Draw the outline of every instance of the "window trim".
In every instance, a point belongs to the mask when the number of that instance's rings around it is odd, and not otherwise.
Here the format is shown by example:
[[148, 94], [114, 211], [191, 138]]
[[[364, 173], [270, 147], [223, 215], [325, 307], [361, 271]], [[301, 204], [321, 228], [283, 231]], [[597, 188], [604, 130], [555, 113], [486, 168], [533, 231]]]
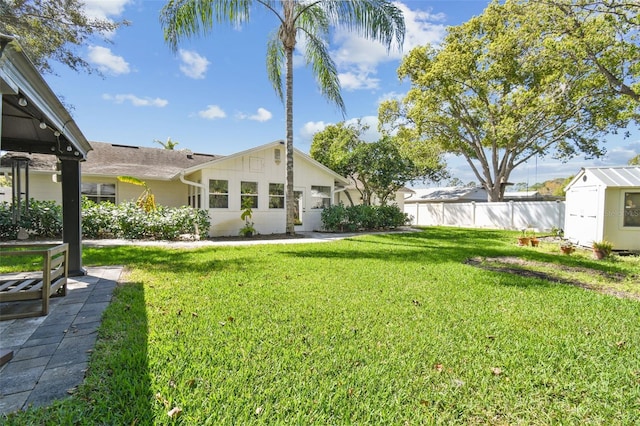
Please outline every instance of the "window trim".
[[626, 192], [625, 190], [623, 200], [623, 227], [628, 228], [636, 228], [640, 227], [640, 191], [636, 192]]
[[[229, 209], [229, 179], [209, 179], [209, 209]], [[226, 192], [218, 192], [212, 191], [212, 182], [226, 182]], [[226, 197], [226, 205], [221, 207], [219, 206], [212, 206], [212, 197]]]
[[[250, 197], [254, 199], [253, 204], [251, 207], [253, 209], [258, 209], [259, 203], [258, 192], [259, 194], [259, 182], [255, 181], [240, 181], [240, 202], [241, 208], [243, 208], [245, 199]], [[245, 184], [250, 184], [255, 185], [255, 192], [243, 192]]]
[[[284, 209], [285, 207], [285, 184], [283, 183], [276, 183], [270, 182], [269, 185], [269, 209]], [[281, 186], [282, 190], [282, 194], [274, 194], [272, 191], [272, 186], [276, 186], [274, 185]], [[281, 200], [281, 206], [277, 207], [273, 207], [272, 204], [272, 200], [276, 200], [274, 199]]]
[[[312, 185], [311, 188], [310, 198], [311, 200], [311, 209], [319, 210], [320, 209], [324, 209], [331, 206], [332, 192], [332, 187], [325, 185]], [[322, 197], [314, 196], [314, 191], [317, 193], [324, 193], [323, 189], [328, 189], [329, 197]], [[316, 205], [318, 200], [320, 200], [320, 205]]]
[[[97, 203], [106, 202], [110, 202], [116, 205], [117, 197], [117, 187], [116, 183], [96, 182], [81, 182], [81, 196], [85, 197], [90, 200]], [[85, 193], [82, 187], [85, 185], [95, 185], [96, 191], [95, 193]], [[111, 186], [113, 189], [113, 194], [105, 195], [101, 192], [104, 186]]]

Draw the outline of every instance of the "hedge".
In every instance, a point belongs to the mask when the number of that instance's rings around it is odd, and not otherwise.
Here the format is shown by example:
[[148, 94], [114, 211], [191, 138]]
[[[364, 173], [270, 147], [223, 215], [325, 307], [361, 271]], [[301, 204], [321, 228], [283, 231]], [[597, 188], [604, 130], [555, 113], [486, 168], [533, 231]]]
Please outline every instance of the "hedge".
[[[161, 206], [156, 210], [148, 213], [138, 207], [132, 202], [127, 202], [117, 205], [108, 202], [96, 203], [83, 197], [82, 204], [82, 227], [83, 237], [93, 239], [102, 238], [149, 239], [176, 240], [181, 234], [202, 234], [207, 235], [210, 224], [210, 220], [206, 211], [185, 207], [173, 208]], [[11, 205], [6, 202], [0, 203], [0, 240], [12, 240], [17, 239], [19, 228], [27, 229], [31, 238], [59, 238], [62, 234], [62, 207], [51, 201], [38, 201], [31, 199], [28, 212], [25, 205], [21, 205], [21, 216], [19, 222], [14, 223]]]
[[321, 215], [323, 229], [326, 231], [335, 232], [393, 229], [410, 223], [410, 219], [408, 215], [400, 210], [397, 206], [382, 206], [358, 205], [346, 207], [342, 204], [337, 204], [324, 209]]

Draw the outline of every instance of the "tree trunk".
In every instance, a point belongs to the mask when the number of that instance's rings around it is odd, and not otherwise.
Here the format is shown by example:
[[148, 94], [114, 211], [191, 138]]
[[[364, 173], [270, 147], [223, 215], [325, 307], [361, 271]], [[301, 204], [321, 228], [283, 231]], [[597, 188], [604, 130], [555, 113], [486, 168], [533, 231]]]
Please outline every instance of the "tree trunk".
[[286, 147], [286, 224], [286, 234], [291, 235], [295, 235], [294, 217], [295, 213], [294, 184], [293, 157], [293, 48], [289, 48], [285, 47], [286, 55]]

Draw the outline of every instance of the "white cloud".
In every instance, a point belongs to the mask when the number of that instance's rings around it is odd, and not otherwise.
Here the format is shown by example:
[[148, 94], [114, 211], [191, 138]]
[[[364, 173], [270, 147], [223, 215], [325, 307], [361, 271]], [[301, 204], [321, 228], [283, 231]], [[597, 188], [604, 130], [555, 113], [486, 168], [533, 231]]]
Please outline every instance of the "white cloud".
[[133, 2], [130, 0], [85, 0], [84, 3], [85, 14], [90, 18], [95, 19], [107, 19], [112, 16], [119, 16], [123, 12], [126, 5]]
[[197, 52], [180, 49], [179, 52], [179, 56], [182, 63], [179, 68], [187, 76], [194, 79], [203, 79], [210, 63], [206, 58], [198, 54]]
[[377, 101], [377, 105], [385, 101], [392, 100], [402, 101], [406, 96], [408, 94], [404, 93], [400, 93], [392, 91], [392, 92], [385, 93], [380, 96]]
[[114, 55], [109, 48], [98, 46], [89, 46], [89, 51], [88, 60], [97, 66], [100, 71], [114, 75], [127, 74], [131, 71], [129, 65], [121, 56]]
[[118, 95], [103, 94], [102, 97], [103, 99], [113, 101], [114, 103], [121, 104], [127, 101], [131, 103], [134, 106], [140, 107], [143, 106], [164, 107], [168, 105], [168, 101], [164, 99], [158, 98], [141, 98], [135, 95], [131, 94], [116, 94]]
[[261, 107], [257, 110], [256, 114], [251, 115], [247, 115], [242, 113], [237, 113], [237, 118], [242, 119], [247, 119], [260, 122], [264, 122], [269, 121], [272, 117], [272, 113], [266, 109]]
[[355, 125], [359, 120], [362, 125], [370, 126], [367, 130], [361, 134], [360, 138], [364, 141], [369, 142], [375, 142], [383, 138], [377, 128], [378, 124], [378, 116], [362, 116], [364, 117], [350, 119], [346, 121], [346, 125]]
[[[112, 17], [119, 17], [123, 12], [125, 8], [128, 4], [133, 3], [133, 0], [84, 0], [84, 11], [87, 18], [113, 22]], [[115, 31], [103, 31], [101, 35], [111, 40], [115, 35]]]
[[208, 105], [206, 109], [198, 112], [198, 115], [203, 118], [210, 120], [212, 120], [226, 117], [226, 113], [217, 105]]
[[387, 51], [386, 47], [378, 42], [374, 42], [345, 29], [338, 29], [332, 43], [338, 47], [331, 53], [340, 72], [340, 80], [343, 87], [348, 90], [369, 89], [374, 89], [378, 87], [379, 79], [373, 77], [376, 73], [377, 66], [384, 62], [400, 60], [402, 56], [415, 47], [428, 44], [440, 44], [446, 32], [446, 26], [441, 22], [445, 19], [443, 14], [433, 14], [428, 11], [412, 10], [402, 3], [395, 3], [404, 14], [406, 30], [404, 43], [401, 50], [397, 45], [392, 44], [391, 50]]
[[377, 89], [379, 86], [380, 79], [370, 77], [370, 72], [364, 71], [354, 72], [339, 73], [339, 79], [341, 87], [346, 90], [349, 91], [361, 89]]
[[[364, 125], [368, 125], [370, 128], [361, 135], [361, 139], [367, 142], [373, 142], [377, 141], [381, 138], [381, 134], [377, 131], [378, 120], [378, 116], [364, 116], [359, 118], [353, 118], [345, 121], [345, 125], [353, 125], [357, 124], [358, 120]], [[311, 141], [316, 133], [324, 130], [328, 126], [336, 123], [326, 123], [322, 121], [317, 122], [309, 122], [305, 123], [300, 131], [300, 135], [303, 140]]]
[[325, 128], [332, 123], [326, 123], [322, 121], [317, 122], [308, 122], [304, 124], [300, 132], [301, 137], [306, 140], [311, 140], [316, 133], [325, 129]]

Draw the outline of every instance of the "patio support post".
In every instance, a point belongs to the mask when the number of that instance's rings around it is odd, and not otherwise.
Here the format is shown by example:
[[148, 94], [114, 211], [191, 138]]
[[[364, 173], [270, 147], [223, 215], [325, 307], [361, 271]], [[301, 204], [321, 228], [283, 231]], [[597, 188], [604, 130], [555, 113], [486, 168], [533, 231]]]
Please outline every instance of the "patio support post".
[[62, 197], [63, 219], [63, 242], [69, 243], [69, 276], [77, 276], [86, 275], [86, 271], [82, 265], [82, 243], [81, 220], [81, 176], [80, 163], [79, 159], [72, 159], [60, 157], [62, 177]]

